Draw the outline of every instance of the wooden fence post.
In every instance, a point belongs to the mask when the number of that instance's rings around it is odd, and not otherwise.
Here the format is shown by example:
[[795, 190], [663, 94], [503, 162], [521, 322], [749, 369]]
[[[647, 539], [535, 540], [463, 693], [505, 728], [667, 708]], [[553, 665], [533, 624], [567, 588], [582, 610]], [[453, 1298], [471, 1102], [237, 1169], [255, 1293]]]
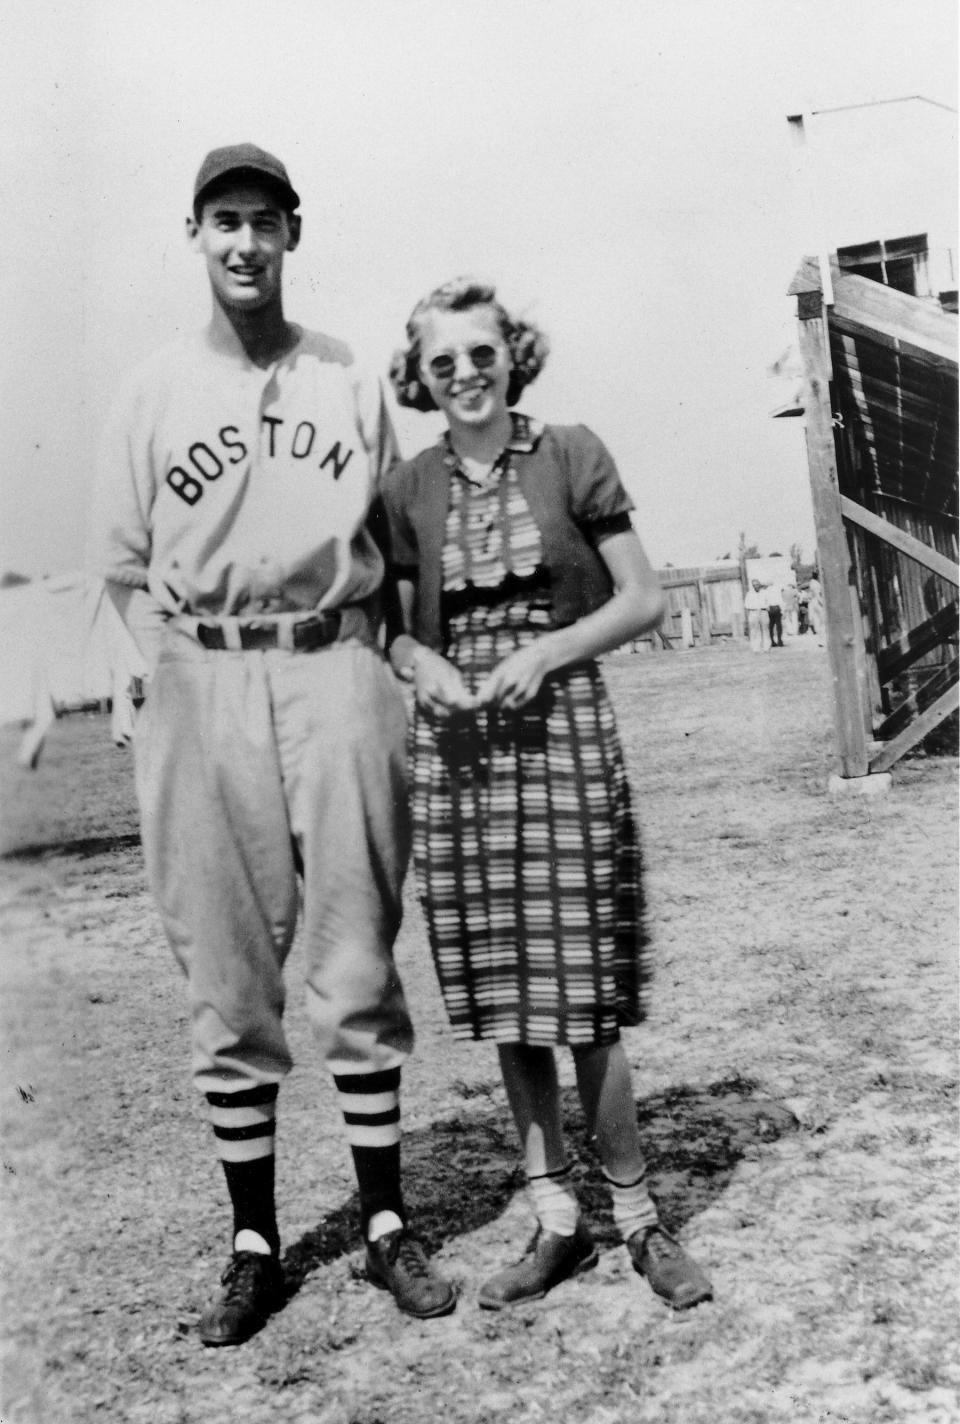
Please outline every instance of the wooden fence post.
[[869, 762], [864, 710], [861, 658], [863, 633], [860, 618], [854, 616], [855, 584], [841, 506], [831, 392], [831, 369], [828, 344], [827, 315], [821, 291], [802, 291], [798, 301], [799, 346], [804, 368], [805, 434], [817, 544], [817, 556], [826, 614], [826, 638], [833, 683], [835, 721], [841, 770], [844, 778], [864, 777], [868, 772]]
[[705, 646], [710, 646], [712, 639], [711, 614], [710, 605], [705, 582], [702, 578], [697, 581], [700, 615], [700, 645]]

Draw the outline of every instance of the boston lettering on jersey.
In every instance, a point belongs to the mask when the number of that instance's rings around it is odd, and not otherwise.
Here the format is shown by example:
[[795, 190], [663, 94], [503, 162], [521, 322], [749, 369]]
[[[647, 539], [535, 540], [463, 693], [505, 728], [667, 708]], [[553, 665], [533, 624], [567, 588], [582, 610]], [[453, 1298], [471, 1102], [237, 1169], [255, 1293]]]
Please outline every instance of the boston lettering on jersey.
[[[203, 496], [205, 484], [218, 480], [230, 465], [237, 465], [247, 457], [248, 451], [237, 426], [225, 425], [218, 431], [215, 439], [207, 441], [199, 440], [191, 444], [182, 463], [172, 466], [166, 476], [166, 482], [174, 492], [189, 505], [195, 505]], [[287, 455], [297, 460], [307, 459], [313, 453], [317, 432], [315, 425], [306, 419], [293, 424], [278, 417], [263, 415], [261, 436], [263, 452], [268, 458]], [[323, 470], [330, 466], [333, 479], [339, 480], [354, 452], [351, 448], [341, 455], [341, 443], [338, 439], [318, 460], [318, 469]], [[283, 426], [292, 427], [292, 431], [284, 430]]]

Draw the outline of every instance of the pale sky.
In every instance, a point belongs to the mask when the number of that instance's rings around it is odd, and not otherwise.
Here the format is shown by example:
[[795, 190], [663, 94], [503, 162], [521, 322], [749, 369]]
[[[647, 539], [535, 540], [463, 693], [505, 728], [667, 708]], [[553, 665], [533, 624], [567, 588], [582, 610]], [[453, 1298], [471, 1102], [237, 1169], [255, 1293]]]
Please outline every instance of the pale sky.
[[[0, 136], [7, 238], [0, 289], [5, 336], [0, 371], [0, 570], [53, 574], [79, 567], [97, 437], [119, 377], [155, 346], [208, 317], [204, 272], [182, 235], [194, 174], [207, 148], [249, 139], [281, 155], [302, 198], [304, 241], [287, 263], [287, 316], [352, 341], [382, 374], [415, 300], [439, 282], [468, 271], [494, 280], [507, 304], [535, 318], [552, 338], [552, 357], [521, 407], [546, 420], [588, 423], [610, 447], [637, 506], [636, 525], [655, 563], [694, 564], [735, 550], [740, 529], [766, 554], [797, 542], [812, 556], [813, 536], [801, 421], [769, 418], [781, 394], [766, 372], [794, 336], [795, 311], [785, 289], [816, 233], [786, 121], [789, 112], [918, 95], [956, 106], [955, 0], [392, 0], [170, 0], [150, 6], [125, 0], [4, 0], [0, 33]], [[910, 105], [860, 112], [857, 133], [840, 119], [818, 121], [817, 160], [851, 202], [844, 242], [926, 231], [935, 197], [955, 215], [953, 151], [909, 128]], [[436, 438], [436, 421], [404, 411], [396, 419], [405, 455]], [[904, 212], [881, 206], [882, 173]]]

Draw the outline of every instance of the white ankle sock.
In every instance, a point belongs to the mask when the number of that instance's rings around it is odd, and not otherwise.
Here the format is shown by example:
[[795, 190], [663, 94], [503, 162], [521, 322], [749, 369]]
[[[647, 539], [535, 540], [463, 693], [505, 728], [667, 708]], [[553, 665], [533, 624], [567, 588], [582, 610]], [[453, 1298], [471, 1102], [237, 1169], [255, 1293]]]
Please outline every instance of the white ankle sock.
[[367, 1226], [367, 1240], [371, 1242], [375, 1241], [385, 1234], [403, 1228], [403, 1222], [395, 1212], [388, 1210], [375, 1212]]
[[573, 1188], [571, 1163], [556, 1172], [529, 1177], [528, 1182], [537, 1218], [543, 1228], [561, 1236], [570, 1237], [574, 1235], [580, 1215], [579, 1204]]
[[268, 1255], [272, 1254], [269, 1244], [258, 1232], [250, 1229], [243, 1229], [235, 1235], [234, 1246], [234, 1252], [247, 1251], [255, 1253]]
[[657, 1208], [647, 1189], [645, 1175], [641, 1176], [637, 1181], [623, 1185], [616, 1182], [604, 1171], [604, 1176], [610, 1188], [614, 1220], [622, 1239], [626, 1242], [638, 1231], [647, 1229], [657, 1224], [659, 1219]]

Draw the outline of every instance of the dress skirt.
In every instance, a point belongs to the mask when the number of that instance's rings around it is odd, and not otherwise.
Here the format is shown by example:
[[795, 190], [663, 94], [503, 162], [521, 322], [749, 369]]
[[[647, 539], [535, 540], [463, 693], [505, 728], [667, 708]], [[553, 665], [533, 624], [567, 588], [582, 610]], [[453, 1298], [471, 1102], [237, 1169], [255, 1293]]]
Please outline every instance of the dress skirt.
[[[518, 712], [487, 710], [439, 720], [417, 708], [412, 725], [414, 859], [418, 888], [443, 997], [455, 1037], [547, 1046], [609, 1044], [618, 1040], [620, 1026], [637, 1024], [644, 1017], [649, 968], [644, 932], [640, 849], [613, 711], [597, 664], [590, 660], [552, 675], [534, 704]], [[553, 626], [548, 596], [521, 592], [499, 602], [469, 606], [448, 619], [446, 652], [472, 690], [497, 663]]]

